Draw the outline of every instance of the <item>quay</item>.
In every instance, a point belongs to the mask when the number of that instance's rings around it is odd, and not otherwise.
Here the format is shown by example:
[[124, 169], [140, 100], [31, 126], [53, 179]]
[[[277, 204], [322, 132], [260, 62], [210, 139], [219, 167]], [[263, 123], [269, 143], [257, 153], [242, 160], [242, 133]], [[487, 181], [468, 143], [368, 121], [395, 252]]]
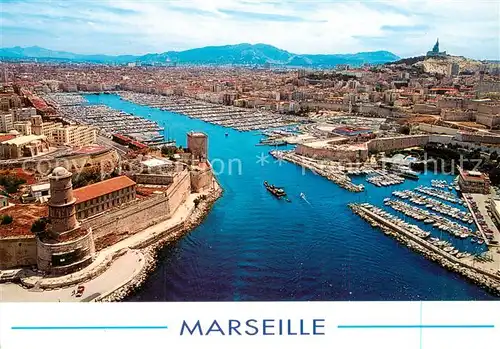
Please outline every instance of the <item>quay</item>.
[[364, 190], [364, 186], [354, 184], [349, 177], [340, 170], [332, 166], [322, 165], [309, 158], [298, 155], [291, 151], [280, 151], [274, 150], [269, 152], [270, 155], [279, 160], [285, 160], [308, 169], [330, 180], [338, 185], [342, 188], [354, 192], [361, 192]]
[[[495, 255], [496, 265], [493, 262], [488, 264], [489, 268], [478, 266], [473, 257], [469, 256], [463, 258], [459, 258], [446, 252], [425, 239], [416, 235], [406, 228], [401, 224], [396, 224], [390, 221], [377, 212], [371, 204], [357, 204], [351, 203], [349, 206], [353, 212], [370, 223], [373, 227], [377, 227], [384, 231], [385, 235], [392, 236], [411, 249], [421, 254], [428, 259], [436, 262], [447, 269], [463, 276], [487, 290], [496, 296], [500, 296], [500, 272], [497, 265], [500, 261], [500, 254]], [[378, 212], [383, 212], [379, 208]]]
[[[480, 194], [464, 194], [464, 200], [465, 204], [468, 208], [478, 228], [480, 234], [488, 246], [498, 246], [500, 239], [500, 233], [490, 217], [485, 206], [486, 205], [485, 198], [487, 196]], [[477, 202], [480, 202], [474, 208], [473, 205]]]
[[206, 122], [242, 131], [262, 130], [274, 127], [281, 127], [291, 124], [281, 115], [262, 110], [250, 109], [211, 103], [186, 97], [158, 95], [123, 91], [118, 93], [121, 99], [129, 101], [137, 104], [144, 105], [185, 115], [191, 118], [199, 119]]

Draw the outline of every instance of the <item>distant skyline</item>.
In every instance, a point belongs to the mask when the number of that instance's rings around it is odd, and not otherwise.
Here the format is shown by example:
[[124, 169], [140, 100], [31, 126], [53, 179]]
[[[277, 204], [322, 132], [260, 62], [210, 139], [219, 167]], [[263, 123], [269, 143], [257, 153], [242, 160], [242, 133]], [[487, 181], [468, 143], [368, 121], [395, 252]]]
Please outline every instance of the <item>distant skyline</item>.
[[1, 47], [38, 46], [50, 49], [85, 54], [130, 54], [137, 55], [210, 46], [244, 43], [266, 43], [297, 54], [334, 53], [353, 53], [367, 51], [387, 50], [403, 57], [422, 55], [431, 49], [439, 36], [441, 48], [451, 54], [478, 59], [500, 59], [500, 6], [498, 1], [487, 0], [465, 1], [443, 0], [340, 1], [330, 0], [179, 0], [165, 1], [155, 0], [135, 1], [129, 0], [113, 1], [81, 0], [72, 1], [24, 0], [2, 0], [0, 7]]

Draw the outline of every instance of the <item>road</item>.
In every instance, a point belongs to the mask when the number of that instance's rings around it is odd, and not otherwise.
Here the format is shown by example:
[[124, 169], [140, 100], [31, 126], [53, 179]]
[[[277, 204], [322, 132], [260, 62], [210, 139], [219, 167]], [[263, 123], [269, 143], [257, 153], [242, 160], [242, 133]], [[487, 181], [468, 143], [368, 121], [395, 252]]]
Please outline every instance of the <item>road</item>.
[[108, 146], [113, 148], [118, 151], [119, 154], [124, 155], [130, 150], [128, 147], [124, 146], [113, 141], [101, 135], [97, 135], [97, 142], [98, 144]]
[[76, 290], [77, 285], [73, 285], [72, 287], [55, 289], [46, 291], [22, 288], [17, 284], [10, 283], [0, 284], [0, 301], [17, 302], [75, 302], [90, 301], [100, 295], [116, 289], [133, 278], [142, 268], [144, 264], [144, 256], [139, 250], [130, 250], [125, 254], [116, 259], [106, 271], [95, 278], [80, 284], [86, 287], [82, 297], [76, 297], [71, 294]]

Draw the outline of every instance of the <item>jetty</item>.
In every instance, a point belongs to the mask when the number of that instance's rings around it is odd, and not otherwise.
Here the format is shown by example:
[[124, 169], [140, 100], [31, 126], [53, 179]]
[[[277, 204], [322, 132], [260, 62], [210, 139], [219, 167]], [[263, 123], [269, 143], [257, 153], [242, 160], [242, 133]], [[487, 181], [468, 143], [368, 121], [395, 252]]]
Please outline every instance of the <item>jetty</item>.
[[321, 164], [312, 159], [299, 155], [292, 151], [282, 151], [274, 150], [269, 152], [270, 155], [279, 160], [285, 160], [300, 166], [304, 169], [308, 169], [315, 173], [320, 175], [330, 180], [338, 185], [342, 188], [354, 192], [361, 192], [364, 190], [364, 186], [354, 184], [349, 177], [338, 168], [331, 166]]
[[457, 248], [449, 249], [447, 244], [439, 244], [435, 238], [429, 238], [431, 234], [417, 234], [422, 230], [410, 229], [409, 223], [406, 223], [381, 209], [368, 203], [364, 203], [358, 204], [352, 203], [348, 205], [352, 211], [367, 221], [374, 227], [381, 229], [385, 235], [392, 237], [409, 248], [449, 270], [457, 273], [463, 276], [497, 296], [500, 296], [500, 273], [497, 269], [484, 267], [475, 262], [475, 257], [470, 254], [462, 252], [454, 252]]

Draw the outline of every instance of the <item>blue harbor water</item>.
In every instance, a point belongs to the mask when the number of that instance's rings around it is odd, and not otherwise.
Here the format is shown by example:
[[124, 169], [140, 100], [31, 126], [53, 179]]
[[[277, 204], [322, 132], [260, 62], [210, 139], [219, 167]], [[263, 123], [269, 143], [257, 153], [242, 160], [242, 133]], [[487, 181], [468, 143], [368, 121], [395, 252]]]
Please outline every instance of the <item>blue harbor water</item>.
[[[186, 145], [186, 132], [193, 130], [206, 132], [209, 136], [209, 155], [224, 191], [223, 197], [219, 199], [201, 225], [175, 244], [167, 246], [160, 251], [158, 266], [145, 283], [129, 300], [134, 301], [221, 301], [350, 300], [354, 301], [401, 300], [477, 300], [496, 299], [485, 291], [403, 246], [370, 226], [347, 207], [349, 202], [370, 202], [395, 213], [383, 205], [383, 200], [395, 190], [411, 189], [419, 185], [430, 186], [432, 179], [453, 180], [451, 176], [430, 174], [422, 175], [418, 181], [408, 180], [403, 184], [390, 187], [376, 187], [358, 176], [353, 182], [365, 184], [365, 193], [350, 193], [324, 178], [290, 163], [278, 163], [266, 153], [273, 148], [265, 146], [255, 146], [263, 136], [256, 132], [240, 132], [207, 123], [181, 115], [124, 101], [115, 95], [87, 95], [91, 104], [104, 104], [113, 108], [151, 119], [165, 125], [169, 138], [175, 139], [178, 145]], [[290, 203], [278, 200], [267, 192], [262, 184], [266, 181], [284, 187], [291, 199]], [[450, 239], [459, 249], [473, 252], [479, 245], [451, 237], [446, 233], [432, 230], [433, 236]], [[298, 196], [302, 191], [306, 196], [307, 202]], [[425, 230], [431, 227], [419, 223]]]

